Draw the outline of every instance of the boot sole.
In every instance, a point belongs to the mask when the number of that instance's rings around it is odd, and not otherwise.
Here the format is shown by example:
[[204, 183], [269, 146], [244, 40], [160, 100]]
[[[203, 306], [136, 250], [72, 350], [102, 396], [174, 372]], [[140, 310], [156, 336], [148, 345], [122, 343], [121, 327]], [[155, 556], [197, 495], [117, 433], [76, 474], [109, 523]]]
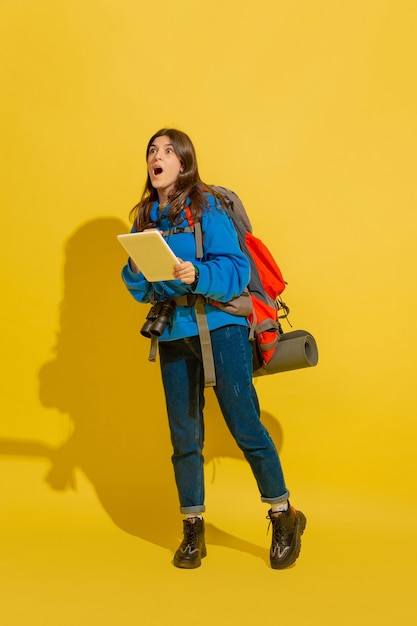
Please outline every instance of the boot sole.
[[174, 557], [173, 563], [175, 567], [183, 569], [195, 569], [201, 566], [201, 559], [205, 557], [206, 557], [207, 553], [206, 547], [204, 547], [201, 553], [201, 557], [197, 560], [193, 562], [194, 561], [187, 560], [177, 559]]

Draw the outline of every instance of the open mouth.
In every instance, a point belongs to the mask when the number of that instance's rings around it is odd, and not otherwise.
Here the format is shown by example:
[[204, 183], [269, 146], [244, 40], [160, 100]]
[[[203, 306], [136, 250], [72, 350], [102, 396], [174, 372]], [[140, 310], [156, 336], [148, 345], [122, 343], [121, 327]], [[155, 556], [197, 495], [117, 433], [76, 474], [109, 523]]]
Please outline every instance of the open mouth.
[[153, 171], [155, 176], [156, 176], [160, 175], [163, 171], [161, 167], [155, 167]]

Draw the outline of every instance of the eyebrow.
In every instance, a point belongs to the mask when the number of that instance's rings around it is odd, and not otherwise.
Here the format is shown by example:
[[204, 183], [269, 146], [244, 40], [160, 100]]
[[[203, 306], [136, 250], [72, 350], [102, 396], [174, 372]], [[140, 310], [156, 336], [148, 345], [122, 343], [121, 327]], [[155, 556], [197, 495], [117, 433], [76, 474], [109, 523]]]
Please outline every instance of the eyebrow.
[[[162, 148], [163, 147], [170, 147], [174, 148], [173, 144], [171, 143], [166, 143], [168, 144], [163, 144]], [[149, 150], [152, 146], [153, 147], [157, 148], [158, 146], [156, 144], [152, 144], [149, 146]]]

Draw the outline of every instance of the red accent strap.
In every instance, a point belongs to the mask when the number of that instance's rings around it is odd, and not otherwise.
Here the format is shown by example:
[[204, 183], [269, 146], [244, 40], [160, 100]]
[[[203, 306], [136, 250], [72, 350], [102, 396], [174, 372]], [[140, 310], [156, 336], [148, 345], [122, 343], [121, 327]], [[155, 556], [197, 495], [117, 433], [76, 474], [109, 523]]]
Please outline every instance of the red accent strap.
[[190, 227], [195, 227], [191, 212], [190, 205], [187, 205], [185, 208], [185, 212], [188, 223]]

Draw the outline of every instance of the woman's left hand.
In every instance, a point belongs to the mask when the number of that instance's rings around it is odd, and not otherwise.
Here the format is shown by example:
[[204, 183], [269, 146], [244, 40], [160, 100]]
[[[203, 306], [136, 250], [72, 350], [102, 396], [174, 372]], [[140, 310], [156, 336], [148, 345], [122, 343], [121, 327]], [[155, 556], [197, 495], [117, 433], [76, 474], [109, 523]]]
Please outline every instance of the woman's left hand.
[[178, 264], [174, 266], [174, 278], [184, 283], [188, 284], [192, 284], [195, 280], [195, 268], [193, 264], [189, 261], [185, 261], [185, 262], [178, 258]]

